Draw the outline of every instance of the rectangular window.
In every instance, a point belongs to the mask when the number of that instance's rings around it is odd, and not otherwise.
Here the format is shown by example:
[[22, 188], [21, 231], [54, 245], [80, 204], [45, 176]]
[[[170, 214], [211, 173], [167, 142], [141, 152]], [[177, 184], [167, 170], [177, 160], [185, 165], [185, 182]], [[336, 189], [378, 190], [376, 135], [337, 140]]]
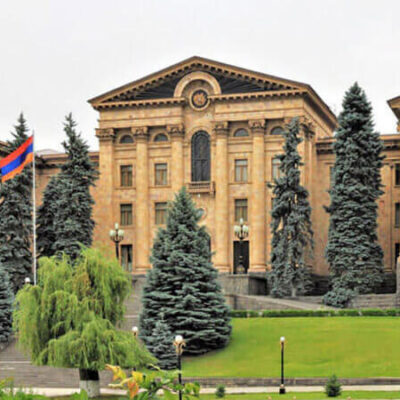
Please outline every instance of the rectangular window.
[[165, 202], [158, 202], [160, 203], [155, 203], [155, 224], [158, 225], [162, 225], [166, 223], [167, 209], [167, 203]]
[[395, 184], [396, 186], [400, 186], [400, 163], [396, 163], [395, 166]]
[[156, 164], [155, 165], [155, 185], [158, 186], [163, 186], [167, 185], [167, 163], [158, 163]]
[[279, 169], [281, 163], [280, 159], [276, 158], [273, 158], [272, 161], [272, 178], [273, 180], [278, 179], [281, 177], [281, 173], [280, 168]]
[[132, 185], [132, 166], [130, 165], [121, 165], [120, 167], [120, 171], [121, 187], [131, 187]]
[[235, 182], [247, 182], [248, 178], [248, 163], [247, 159], [238, 159], [240, 160], [235, 160]]
[[120, 222], [121, 226], [131, 225], [132, 223], [132, 205], [130, 204], [121, 204], [120, 207]]
[[329, 167], [330, 181], [330, 186], [331, 188], [333, 183], [334, 177], [334, 167], [332, 166]]
[[395, 227], [400, 227], [400, 203], [395, 203]]
[[132, 253], [132, 245], [121, 245], [121, 264], [126, 271], [132, 272], [132, 258], [133, 260]]
[[248, 203], [247, 199], [235, 199], [235, 222], [239, 222], [241, 218], [243, 221], [247, 222], [248, 218]]

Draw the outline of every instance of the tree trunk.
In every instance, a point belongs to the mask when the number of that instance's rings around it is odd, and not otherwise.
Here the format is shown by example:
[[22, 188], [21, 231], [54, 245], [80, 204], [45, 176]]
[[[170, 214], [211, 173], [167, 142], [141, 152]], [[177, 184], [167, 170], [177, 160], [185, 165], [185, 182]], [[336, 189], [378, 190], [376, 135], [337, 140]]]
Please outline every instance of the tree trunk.
[[98, 371], [85, 369], [79, 369], [80, 383], [80, 387], [81, 391], [84, 390], [87, 392], [89, 398], [94, 398], [100, 396], [100, 384], [99, 375]]
[[296, 297], [297, 295], [297, 288], [296, 286], [292, 286], [291, 291], [291, 297]]

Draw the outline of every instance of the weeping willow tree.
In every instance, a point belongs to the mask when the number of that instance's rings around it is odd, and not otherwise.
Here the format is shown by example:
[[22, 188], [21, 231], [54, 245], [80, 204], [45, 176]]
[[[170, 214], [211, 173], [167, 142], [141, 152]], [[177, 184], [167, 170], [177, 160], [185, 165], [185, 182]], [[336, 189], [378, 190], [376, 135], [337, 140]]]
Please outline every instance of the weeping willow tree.
[[50, 258], [44, 257], [39, 260], [38, 281], [36, 286], [26, 285], [16, 296], [16, 308], [14, 312], [14, 323], [19, 339], [19, 346], [29, 354], [34, 364], [68, 368], [78, 368], [80, 373], [81, 387], [96, 396], [99, 392], [99, 370], [103, 370], [107, 364], [118, 365], [128, 368], [141, 368], [156, 361], [130, 332], [125, 332], [117, 329], [124, 316], [124, 302], [130, 291], [129, 279], [116, 260], [106, 258], [97, 250], [83, 248], [80, 256], [73, 264], [65, 254], [62, 258]]

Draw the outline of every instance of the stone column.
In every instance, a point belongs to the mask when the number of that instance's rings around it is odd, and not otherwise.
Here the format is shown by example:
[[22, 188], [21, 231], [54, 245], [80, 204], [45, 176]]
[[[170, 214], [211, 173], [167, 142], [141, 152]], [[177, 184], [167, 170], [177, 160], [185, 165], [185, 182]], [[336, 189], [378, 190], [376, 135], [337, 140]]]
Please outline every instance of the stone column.
[[171, 139], [171, 161], [169, 165], [170, 170], [171, 184], [172, 190], [174, 194], [179, 191], [184, 184], [184, 166], [183, 151], [184, 129], [183, 125], [171, 125], [167, 127], [167, 131]]
[[95, 222], [94, 237], [94, 242], [100, 242], [105, 245], [112, 246], [113, 244], [108, 235], [110, 229], [112, 229], [118, 220], [114, 218], [113, 211], [113, 150], [115, 134], [113, 129], [109, 128], [105, 129], [96, 129], [96, 135], [99, 140], [99, 179], [96, 183], [96, 189], [97, 193], [96, 200], [96, 206], [93, 210], [93, 217]]
[[228, 181], [228, 148], [227, 144], [228, 138], [228, 122], [217, 122], [214, 129], [216, 140], [216, 159], [214, 163], [216, 184], [215, 215], [215, 254], [214, 263], [219, 272], [229, 272], [229, 217], [228, 190], [229, 186]]
[[134, 250], [136, 261], [135, 273], [145, 273], [150, 266], [149, 255], [150, 232], [149, 209], [149, 199], [148, 152], [148, 131], [147, 127], [141, 127], [139, 128], [132, 128], [132, 132], [135, 136], [136, 146], [136, 205], [134, 212], [135, 212], [135, 241]]
[[265, 177], [265, 147], [264, 143], [265, 127], [265, 120], [250, 120], [249, 124], [252, 134], [253, 139], [252, 160], [252, 194], [249, 200], [250, 216], [250, 272], [264, 272], [266, 267], [265, 243], [266, 239], [265, 190], [266, 190]]

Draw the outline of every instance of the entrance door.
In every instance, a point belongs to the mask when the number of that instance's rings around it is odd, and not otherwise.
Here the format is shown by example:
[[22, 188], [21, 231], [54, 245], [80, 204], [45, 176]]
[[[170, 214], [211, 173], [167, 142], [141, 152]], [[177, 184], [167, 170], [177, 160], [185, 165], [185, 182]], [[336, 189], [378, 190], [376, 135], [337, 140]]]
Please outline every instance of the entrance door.
[[[241, 246], [240, 241], [234, 241], [234, 274], [245, 273], [247, 273], [249, 266], [249, 241], [243, 241], [242, 244], [242, 251], [240, 248]], [[244, 272], [239, 270], [239, 264], [240, 254], [241, 250], [243, 255], [243, 260]]]

